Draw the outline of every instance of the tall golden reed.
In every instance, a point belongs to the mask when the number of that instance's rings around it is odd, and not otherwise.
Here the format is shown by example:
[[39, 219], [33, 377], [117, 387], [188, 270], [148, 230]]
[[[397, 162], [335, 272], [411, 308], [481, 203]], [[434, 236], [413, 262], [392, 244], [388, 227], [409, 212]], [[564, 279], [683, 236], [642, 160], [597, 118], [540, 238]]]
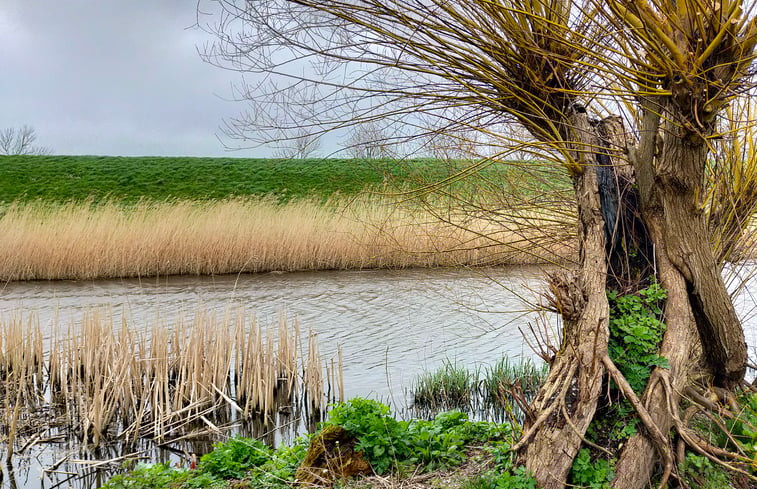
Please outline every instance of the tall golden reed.
[[544, 216], [528, 213], [516, 218], [509, 215], [493, 221], [452, 213], [442, 216], [433, 216], [421, 208], [400, 207], [388, 200], [365, 198], [347, 205], [331, 202], [325, 204], [303, 200], [280, 205], [269, 199], [235, 199], [205, 202], [144, 202], [129, 207], [116, 203], [55, 205], [46, 203], [12, 204], [0, 218], [0, 280], [81, 279], [187, 274], [222, 274], [247, 272], [482, 265], [552, 261], [570, 253], [570, 245], [554, 245], [561, 242], [572, 242], [563, 225], [554, 225]]

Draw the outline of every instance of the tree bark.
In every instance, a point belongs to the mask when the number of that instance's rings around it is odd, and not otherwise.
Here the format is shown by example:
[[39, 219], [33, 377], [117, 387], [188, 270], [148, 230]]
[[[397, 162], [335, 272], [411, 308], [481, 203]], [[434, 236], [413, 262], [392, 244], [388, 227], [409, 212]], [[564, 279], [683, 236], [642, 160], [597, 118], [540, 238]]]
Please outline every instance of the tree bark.
[[706, 143], [701, 137], [690, 134], [681, 126], [667, 123], [662, 156], [657, 168], [656, 191], [662, 204], [664, 215], [664, 225], [656, 242], [663, 241], [671, 263], [683, 276], [700, 339], [704, 349], [705, 356], [712, 370], [715, 384], [724, 387], [732, 387], [743, 379], [747, 361], [747, 351], [743, 330], [721, 275], [721, 267], [713, 251], [710, 232], [700, 200], [704, 193], [703, 184], [707, 153]]
[[595, 412], [601, 391], [604, 369], [601, 359], [607, 352], [609, 308], [605, 290], [607, 271], [605, 255], [604, 222], [602, 215], [595, 168], [597, 156], [586, 148], [598, 148], [599, 141], [585, 113], [577, 113], [572, 122], [578, 147], [573, 154], [581, 169], [573, 177], [578, 206], [580, 251], [579, 268], [575, 276], [554, 278], [552, 285], [555, 303], [563, 318], [563, 343], [552, 364], [548, 378], [532, 404], [532, 409], [540, 416], [524, 425], [524, 435], [514, 448], [521, 451], [518, 457], [534, 475], [540, 486], [545, 489], [564, 488], [571, 467]]

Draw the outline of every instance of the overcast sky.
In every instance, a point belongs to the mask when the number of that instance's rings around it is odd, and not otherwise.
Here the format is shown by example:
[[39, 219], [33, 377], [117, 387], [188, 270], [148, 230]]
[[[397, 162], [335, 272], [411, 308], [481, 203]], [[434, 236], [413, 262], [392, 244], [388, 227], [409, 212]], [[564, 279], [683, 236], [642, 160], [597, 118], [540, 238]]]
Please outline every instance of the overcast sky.
[[196, 21], [195, 2], [188, 0], [133, 0], [129, 1], [97, 0], [0, 0], [0, 129], [28, 124], [36, 129], [39, 144], [50, 147], [56, 154], [235, 156], [268, 156], [264, 150], [226, 151], [216, 136], [224, 118], [234, 117], [243, 107], [223, 99], [231, 95], [231, 84], [240, 80], [239, 75], [205, 64], [197, 54], [197, 47], [212, 39], [203, 31], [190, 28]]

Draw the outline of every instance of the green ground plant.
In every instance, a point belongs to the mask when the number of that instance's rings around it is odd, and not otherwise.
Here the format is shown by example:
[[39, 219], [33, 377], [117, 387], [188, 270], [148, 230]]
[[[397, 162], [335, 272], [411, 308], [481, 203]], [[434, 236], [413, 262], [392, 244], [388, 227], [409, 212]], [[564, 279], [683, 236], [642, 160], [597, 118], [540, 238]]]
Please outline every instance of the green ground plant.
[[249, 471], [266, 463], [273, 456], [273, 450], [260, 441], [238, 437], [234, 437], [223, 443], [216, 444], [213, 450], [201, 458], [200, 465], [201, 471], [219, 479], [240, 479], [245, 477]]
[[501, 472], [491, 471], [475, 476], [461, 484], [461, 489], [537, 489], [536, 480], [526, 471], [525, 467], [519, 467], [509, 471], [505, 471]]
[[592, 459], [592, 457], [589, 449], [583, 448], [579, 452], [574, 461], [571, 472], [571, 477], [574, 484], [579, 487], [593, 489], [609, 489], [611, 486], [611, 482], [615, 475], [614, 468], [614, 460], [610, 460], [603, 458]]
[[511, 444], [507, 441], [496, 441], [486, 446], [486, 451], [491, 458], [493, 464], [492, 468], [480, 474], [474, 476], [461, 484], [461, 489], [535, 489], [537, 488], [535, 479], [528, 472], [525, 467], [515, 467], [513, 464], [513, 454], [511, 451]]
[[[609, 355], [637, 394], [642, 392], [654, 366], [668, 367], [668, 361], [657, 353], [665, 331], [665, 326], [661, 319], [666, 292], [658, 283], [652, 284], [634, 294], [621, 296], [614, 292], [607, 292], [610, 306], [610, 320], [609, 324], [610, 336], [608, 348]], [[621, 397], [612, 384], [611, 395], [615, 400], [602, 408], [606, 415], [596, 418], [586, 433], [594, 440], [604, 440], [615, 446], [636, 433], [638, 421], [629, 402]]]
[[607, 292], [610, 306], [610, 339], [608, 347], [609, 354], [636, 393], [641, 394], [654, 366], [668, 367], [668, 361], [658, 354], [659, 345], [665, 332], [665, 326], [661, 319], [662, 307], [666, 298], [666, 292], [659, 284], [654, 283], [636, 293], [620, 296], [614, 291]]
[[698, 489], [722, 489], [730, 487], [728, 474], [720, 467], [716, 465], [704, 456], [696, 455], [692, 453], [687, 453], [684, 461], [679, 468], [681, 478], [691, 487], [695, 487]]
[[469, 421], [466, 414], [459, 411], [452, 411], [438, 414], [433, 420], [421, 420], [399, 421], [392, 417], [387, 406], [372, 400], [356, 398], [336, 406], [330, 413], [328, 423], [342, 427], [358, 440], [357, 449], [362, 451], [375, 471], [380, 474], [409, 465], [417, 466], [425, 471], [455, 466], [464, 460], [468, 446], [474, 443], [482, 443], [504, 439], [512, 434], [509, 425]]
[[[130, 473], [117, 475], [110, 479], [103, 487], [103, 489], [152, 489], [176, 487], [181, 487], [189, 478], [189, 470], [173, 468], [168, 464], [162, 463], [160, 464], [138, 464]], [[213, 484], [211, 483], [204, 487], [209, 487]]]
[[131, 472], [114, 476], [104, 485], [102, 489], [189, 489], [210, 488], [225, 489], [231, 487], [230, 482], [235, 481], [234, 487], [251, 487], [263, 489], [284, 489], [290, 487], [294, 480], [296, 469], [304, 458], [309, 442], [309, 437], [304, 436], [297, 439], [289, 446], [281, 446], [275, 451], [257, 440], [239, 437], [232, 438], [225, 442], [216, 444], [211, 452], [202, 456], [198, 468], [193, 470], [184, 468], [173, 467], [168, 464], [138, 464]]
[[[502, 459], [502, 467], [509, 467], [506, 476], [519, 480], [520, 473], [510, 465], [508, 452], [513, 434], [510, 425], [468, 420], [467, 415], [458, 411], [440, 413], [432, 420], [399, 421], [392, 416], [388, 407], [376, 401], [357, 398], [333, 407], [327, 424], [341, 426], [358, 440], [356, 448], [362, 451], [374, 470], [379, 474], [411, 468], [413, 472], [444, 469], [456, 466], [464, 461], [471, 446], [487, 446]], [[215, 445], [213, 450], [201, 457], [198, 468], [194, 470], [174, 467], [167, 464], [140, 464], [131, 472], [113, 477], [103, 489], [149, 489], [242, 488], [283, 489], [294, 484], [296, 469], [305, 457], [309, 443], [309, 436], [297, 438], [292, 445], [273, 450], [256, 440], [236, 437]], [[501, 486], [526, 489], [531, 486]]]

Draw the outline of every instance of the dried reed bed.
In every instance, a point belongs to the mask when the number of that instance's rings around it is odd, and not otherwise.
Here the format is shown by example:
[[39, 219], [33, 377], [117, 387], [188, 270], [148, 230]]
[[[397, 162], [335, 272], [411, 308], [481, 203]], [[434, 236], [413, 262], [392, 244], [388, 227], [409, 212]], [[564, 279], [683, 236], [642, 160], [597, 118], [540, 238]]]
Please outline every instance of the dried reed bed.
[[[12, 448], [16, 424], [32, 419], [35, 413], [44, 413], [88, 443], [97, 446], [106, 441], [136, 441], [139, 437], [162, 441], [184, 436], [201, 426], [218, 432], [218, 423], [242, 423], [253, 418], [267, 420], [283, 404], [289, 407], [307, 402], [307, 414], [318, 414], [329, 401], [341, 400], [335, 395], [325, 396], [323, 368], [315, 335], [309, 332], [306, 352], [301, 342], [299, 324], [280, 316], [277, 331], [265, 331], [245, 310], [229, 311], [219, 317], [201, 310], [189, 318], [182, 317], [170, 327], [158, 323], [145, 333], [134, 332], [125, 316], [115, 317], [108, 309], [94, 309], [84, 313], [81, 323], [54, 326], [48, 354], [43, 351], [44, 339], [34, 315], [24, 318], [19, 314], [0, 321], [0, 390], [6, 402], [1, 407], [6, 424], [5, 433], [8, 446]], [[340, 357], [336, 368], [341, 371]]]
[[386, 200], [366, 198], [350, 203], [296, 201], [281, 205], [267, 199], [238, 199], [204, 202], [143, 202], [129, 207], [116, 203], [55, 205], [42, 203], [14, 204], [7, 208], [0, 219], [0, 280], [81, 279], [166, 275], [338, 269], [390, 268], [532, 263], [559, 260], [571, 255], [573, 240], [565, 224], [553, 222], [548, 213], [477, 217], [456, 211], [437, 216], [420, 207], [403, 207]]

